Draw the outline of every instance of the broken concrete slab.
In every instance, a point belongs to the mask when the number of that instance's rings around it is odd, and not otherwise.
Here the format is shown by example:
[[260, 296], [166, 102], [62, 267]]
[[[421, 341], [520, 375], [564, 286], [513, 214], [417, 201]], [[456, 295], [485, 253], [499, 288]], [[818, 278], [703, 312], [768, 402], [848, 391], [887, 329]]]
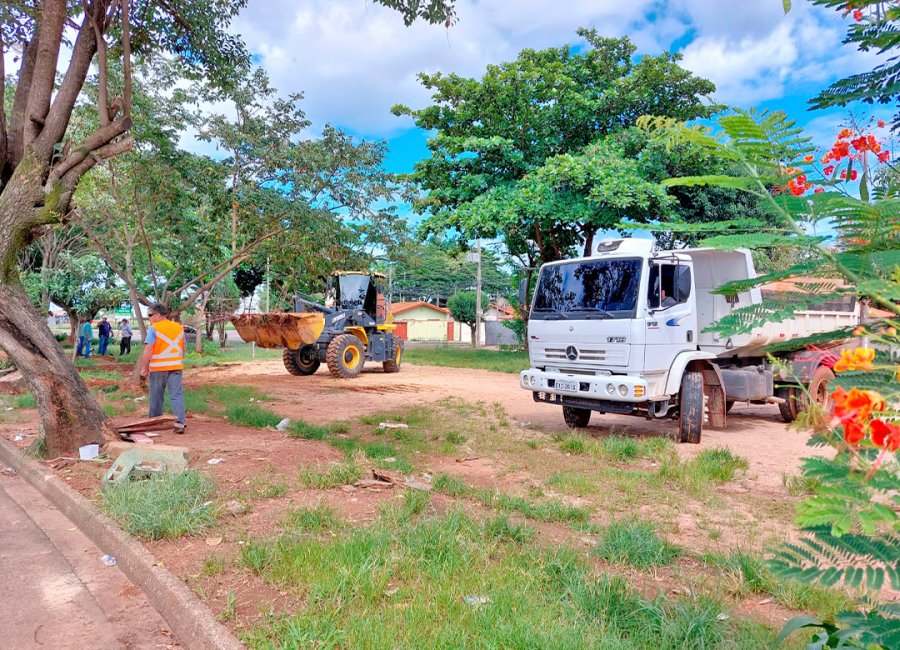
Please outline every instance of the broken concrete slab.
[[178, 473], [186, 471], [188, 467], [188, 452], [186, 448], [180, 447], [161, 449], [162, 445], [155, 445], [151, 448], [142, 446], [136, 447], [132, 445], [125, 451], [119, 455], [105, 475], [102, 481], [104, 487], [125, 482], [130, 479], [132, 475], [149, 476], [165, 473]]
[[0, 393], [20, 393], [27, 390], [27, 385], [21, 373], [17, 370], [0, 377]]

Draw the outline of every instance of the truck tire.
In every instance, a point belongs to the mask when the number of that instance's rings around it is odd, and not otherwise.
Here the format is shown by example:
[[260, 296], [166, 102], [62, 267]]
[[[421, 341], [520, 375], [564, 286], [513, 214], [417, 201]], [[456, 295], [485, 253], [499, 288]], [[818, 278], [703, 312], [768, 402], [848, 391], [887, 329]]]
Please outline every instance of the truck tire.
[[296, 376], [306, 376], [314, 374], [318, 369], [320, 365], [317, 348], [312, 345], [306, 345], [296, 350], [285, 349], [283, 353], [283, 361], [285, 366], [289, 373]]
[[567, 406], [563, 406], [563, 417], [568, 427], [573, 428], [583, 428], [587, 426], [590, 420], [591, 414], [591, 410], [587, 409]]
[[383, 363], [383, 369], [385, 373], [394, 373], [399, 372], [402, 358], [402, 346], [396, 343], [395, 344], [395, 354], [393, 359], [385, 360]]
[[830, 401], [830, 396], [828, 386], [831, 381], [835, 379], [835, 374], [832, 369], [825, 366], [819, 366], [813, 374], [809, 386], [809, 398], [806, 394], [802, 394], [801, 402], [805, 407], [808, 403], [810, 397], [822, 407], [827, 409]]
[[791, 386], [781, 386], [776, 391], [776, 396], [785, 401], [779, 404], [779, 410], [784, 422], [789, 424], [795, 421], [802, 407], [799, 402], [802, 392], [799, 388]]
[[735, 403], [735, 401], [731, 400], [727, 400], [725, 404], [725, 410], [726, 414], [730, 413], [731, 410]]
[[679, 429], [679, 442], [696, 444], [700, 442], [704, 415], [703, 373], [699, 371], [688, 371], [683, 374], [680, 396]]
[[362, 342], [355, 336], [351, 334], [342, 334], [337, 336], [332, 340], [327, 349], [326, 360], [330, 373], [334, 376], [340, 378], [357, 378], [363, 369], [365, 359], [365, 354]]

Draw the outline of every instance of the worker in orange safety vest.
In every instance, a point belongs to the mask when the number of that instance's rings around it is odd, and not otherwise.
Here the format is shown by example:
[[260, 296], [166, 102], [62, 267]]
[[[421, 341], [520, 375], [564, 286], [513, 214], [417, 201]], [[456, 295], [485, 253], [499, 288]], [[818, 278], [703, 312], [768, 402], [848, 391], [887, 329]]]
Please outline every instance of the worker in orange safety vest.
[[150, 390], [149, 417], [156, 417], [163, 414], [165, 393], [168, 390], [173, 413], [176, 417], [175, 433], [183, 434], [185, 430], [186, 420], [182, 383], [182, 374], [185, 351], [185, 337], [182, 325], [169, 319], [170, 311], [165, 305], [157, 303], [151, 306], [148, 311], [151, 326], [148, 330], [140, 363], [140, 373], [142, 378], [149, 377]]

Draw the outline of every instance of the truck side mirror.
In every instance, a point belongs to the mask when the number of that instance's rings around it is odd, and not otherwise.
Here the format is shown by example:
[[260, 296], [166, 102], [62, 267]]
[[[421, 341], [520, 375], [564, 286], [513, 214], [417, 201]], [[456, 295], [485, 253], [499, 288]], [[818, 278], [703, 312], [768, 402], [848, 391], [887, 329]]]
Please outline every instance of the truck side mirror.
[[520, 308], [524, 310], [526, 306], [528, 283], [528, 278], [524, 278], [519, 282], [518, 289], [518, 299]]

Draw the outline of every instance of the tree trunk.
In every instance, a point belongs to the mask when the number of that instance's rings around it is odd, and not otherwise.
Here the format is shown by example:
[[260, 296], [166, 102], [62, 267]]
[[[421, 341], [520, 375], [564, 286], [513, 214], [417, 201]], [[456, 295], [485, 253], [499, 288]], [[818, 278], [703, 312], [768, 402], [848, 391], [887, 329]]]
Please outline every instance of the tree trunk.
[[596, 228], [588, 228], [586, 227], [583, 232], [584, 232], [584, 242], [583, 257], [590, 257], [592, 253], [594, 237], [596, 232]]
[[217, 324], [218, 333], [219, 337], [219, 347], [223, 349], [226, 347], [227, 334], [226, 329], [226, 321], [220, 318], [219, 322]]
[[77, 332], [79, 321], [77, 313], [66, 310], [66, 313], [69, 319], [70, 331], [68, 339], [68, 343], [73, 345], [73, 346], [77, 344]]
[[471, 333], [471, 347], [476, 348], [477, 337], [476, 324], [469, 324], [470, 329]]
[[113, 437], [105, 415], [91, 396], [86, 386], [70, 361], [20, 286], [0, 279], [0, 345], [23, 375], [35, 400], [42, 419], [48, 454], [52, 457], [76, 455], [80, 446], [93, 443], [104, 444], [106, 436]]

